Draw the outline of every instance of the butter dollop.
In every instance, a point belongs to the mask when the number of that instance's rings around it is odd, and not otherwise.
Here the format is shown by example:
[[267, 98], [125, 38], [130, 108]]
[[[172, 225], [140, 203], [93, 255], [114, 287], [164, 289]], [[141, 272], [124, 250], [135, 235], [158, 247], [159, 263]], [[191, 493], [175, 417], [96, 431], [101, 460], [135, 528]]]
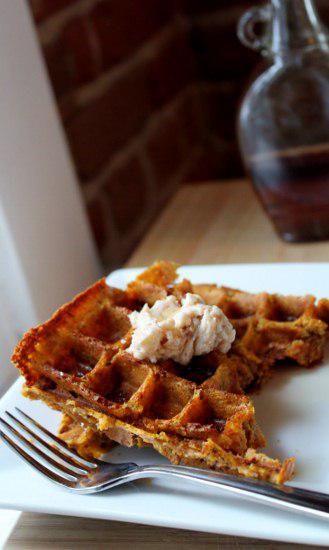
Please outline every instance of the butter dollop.
[[139, 360], [148, 360], [153, 363], [170, 358], [183, 365], [188, 364], [193, 356], [203, 355], [217, 348], [224, 353], [228, 352], [235, 338], [235, 331], [230, 322], [219, 307], [205, 304], [202, 298], [195, 294], [188, 293], [180, 300], [171, 295], [161, 300], [156, 301], [151, 308], [146, 303], [140, 312], [133, 311], [129, 316], [133, 331], [131, 343], [126, 351]]

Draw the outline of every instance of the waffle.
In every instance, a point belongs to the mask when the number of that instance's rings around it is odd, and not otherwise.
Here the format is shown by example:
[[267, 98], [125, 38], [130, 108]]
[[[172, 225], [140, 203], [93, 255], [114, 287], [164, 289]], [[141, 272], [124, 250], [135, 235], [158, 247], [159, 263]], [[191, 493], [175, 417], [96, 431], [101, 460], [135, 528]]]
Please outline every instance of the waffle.
[[[82, 418], [74, 418], [71, 416], [63, 414], [61, 423], [58, 430], [58, 433], [61, 439], [66, 442], [68, 446], [76, 449], [81, 456], [88, 459], [96, 458], [100, 458], [111, 450], [115, 446], [115, 442], [107, 437], [101, 432], [93, 430]], [[34, 394], [31, 391], [31, 396]]]
[[[22, 394], [29, 398], [43, 400], [49, 407], [62, 412], [69, 417], [71, 431], [66, 435], [66, 419], [64, 415], [64, 440], [84, 456], [100, 456], [99, 433], [102, 438], [107, 437], [109, 441], [114, 441], [127, 447], [151, 447], [167, 458], [174, 464], [185, 464], [190, 466], [210, 469], [227, 473], [260, 479], [280, 484], [288, 480], [293, 476], [295, 459], [287, 459], [282, 463], [278, 460], [273, 459], [251, 447], [246, 448], [244, 453], [238, 453], [228, 450], [227, 445], [219, 444], [209, 431], [209, 425], [204, 425], [201, 429], [203, 433], [200, 440], [200, 426], [197, 426], [198, 432], [197, 437], [184, 437], [178, 436], [164, 430], [157, 432], [140, 428], [137, 422], [128, 423], [111, 415], [101, 413], [85, 406], [82, 402], [75, 399], [69, 399], [64, 393], [45, 391], [35, 386], [25, 388]], [[94, 433], [94, 439], [89, 435], [87, 443], [81, 449], [81, 442], [74, 439], [74, 430], [82, 424]], [[247, 436], [248, 444], [252, 439], [254, 445], [265, 443], [261, 432], [254, 426], [251, 439], [249, 439], [250, 425], [248, 419], [243, 437]], [[230, 421], [231, 434], [228, 439], [237, 441], [241, 434], [240, 428]], [[225, 419], [217, 420], [217, 429], [225, 424]], [[59, 434], [63, 437], [63, 427], [61, 426]]]
[[[314, 297], [310, 295], [302, 297], [263, 293], [253, 294], [234, 289], [212, 285], [193, 285], [193, 291], [201, 296], [207, 303], [216, 305], [222, 309], [236, 329], [239, 343], [266, 362], [272, 364], [284, 360], [292, 360], [304, 367], [309, 367], [323, 358], [324, 346], [326, 341], [327, 331], [325, 300], [319, 301], [319, 307], [316, 306]], [[320, 308], [323, 313], [321, 318]]]
[[329, 300], [321, 299], [317, 306], [315, 296], [285, 296], [263, 292], [255, 294], [235, 289], [206, 284], [192, 285], [187, 279], [176, 285], [176, 264], [168, 262], [158, 262], [128, 285], [128, 294], [136, 303], [153, 305], [155, 299], [162, 299], [168, 294], [173, 294], [179, 297], [186, 292], [192, 292], [200, 295], [207, 304], [220, 307], [233, 325], [237, 334], [236, 340], [230, 352], [226, 355], [220, 354], [217, 350], [206, 357], [193, 359], [186, 369], [178, 368], [177, 373], [200, 383], [205, 380], [218, 389], [236, 393], [243, 393], [259, 387], [273, 374], [275, 367], [287, 364], [292, 361], [300, 366], [308, 368], [322, 360], [328, 335], [329, 313]]
[[[72, 419], [71, 435], [77, 423], [81, 423], [97, 435], [125, 445], [151, 446], [175, 464], [180, 463], [281, 483], [292, 477], [295, 459], [288, 459], [282, 463], [256, 451], [265, 445], [265, 440], [256, 422], [253, 404], [248, 396], [221, 389], [225, 382], [219, 381], [217, 360], [228, 373], [235, 363], [236, 373], [248, 370], [252, 379], [252, 370], [257, 368], [257, 357], [237, 346], [234, 356], [228, 357], [214, 354], [198, 359], [199, 364], [190, 365], [190, 373], [170, 360], [155, 364], [135, 360], [126, 350], [131, 340], [131, 331], [128, 316], [129, 312], [168, 294], [182, 295], [192, 287], [188, 280], [175, 285], [175, 265], [159, 263], [142, 275], [124, 291], [107, 287], [105, 280], [101, 280], [58, 311], [48, 322], [28, 332], [14, 352], [13, 361], [26, 379], [25, 396], [34, 399], [41, 399], [51, 407], [61, 411]], [[203, 372], [202, 379], [197, 380], [197, 373], [207, 370], [207, 363], [214, 361], [217, 365], [208, 376]], [[62, 433], [72, 445], [72, 439], [65, 423]], [[237, 380], [242, 393], [242, 384]]]

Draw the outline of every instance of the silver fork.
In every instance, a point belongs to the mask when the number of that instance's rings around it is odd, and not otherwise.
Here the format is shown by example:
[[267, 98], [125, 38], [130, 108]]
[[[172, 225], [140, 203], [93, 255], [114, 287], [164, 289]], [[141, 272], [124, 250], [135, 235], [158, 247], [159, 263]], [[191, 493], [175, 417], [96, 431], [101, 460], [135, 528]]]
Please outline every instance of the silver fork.
[[205, 486], [215, 487], [221, 490], [220, 494], [227, 493], [235, 494], [262, 504], [309, 515], [329, 520], [329, 495], [290, 486], [279, 486], [254, 479], [245, 478], [194, 468], [169, 465], [151, 465], [139, 466], [134, 463], [113, 463], [103, 462], [95, 459], [91, 461], [83, 458], [70, 448], [61, 440], [17, 407], [18, 417], [7, 411], [4, 418], [0, 418], [0, 437], [6, 445], [24, 460], [52, 482], [76, 493], [85, 494], [98, 493], [126, 483], [146, 478], [163, 477], [179, 478], [188, 481], [198, 482]]

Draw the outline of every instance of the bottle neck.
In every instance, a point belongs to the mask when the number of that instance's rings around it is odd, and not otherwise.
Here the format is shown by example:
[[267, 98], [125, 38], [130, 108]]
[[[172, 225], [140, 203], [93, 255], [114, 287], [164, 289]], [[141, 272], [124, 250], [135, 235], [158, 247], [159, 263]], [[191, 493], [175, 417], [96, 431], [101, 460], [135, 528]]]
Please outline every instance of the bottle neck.
[[272, 0], [273, 20], [271, 43], [271, 49], [274, 55], [280, 56], [295, 52], [299, 50], [312, 47], [329, 48], [329, 36], [325, 29], [321, 23], [313, 2], [312, 0]]

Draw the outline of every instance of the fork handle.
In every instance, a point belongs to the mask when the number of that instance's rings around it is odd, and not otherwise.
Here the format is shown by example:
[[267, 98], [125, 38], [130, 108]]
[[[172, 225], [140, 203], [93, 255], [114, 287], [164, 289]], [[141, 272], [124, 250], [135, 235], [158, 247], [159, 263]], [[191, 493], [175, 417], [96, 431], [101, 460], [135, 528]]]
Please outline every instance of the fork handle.
[[329, 519], [329, 495], [322, 493], [285, 485], [281, 486], [251, 478], [244, 478], [200, 469], [181, 466], [159, 465], [151, 466], [140, 466], [138, 469], [128, 474], [129, 478], [132, 475], [134, 479], [150, 477], [174, 477], [203, 484], [203, 485], [219, 488], [229, 493], [238, 495], [259, 503], [289, 511], [300, 513], [323, 519]]

